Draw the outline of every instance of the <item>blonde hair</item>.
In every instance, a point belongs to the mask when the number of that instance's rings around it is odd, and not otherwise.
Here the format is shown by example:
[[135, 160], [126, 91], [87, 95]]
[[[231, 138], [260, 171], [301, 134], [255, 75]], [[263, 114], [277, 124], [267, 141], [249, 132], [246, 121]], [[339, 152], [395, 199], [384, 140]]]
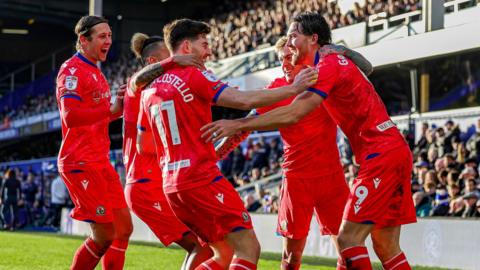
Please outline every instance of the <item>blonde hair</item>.
[[142, 58], [142, 52], [145, 42], [149, 37], [149, 36], [143, 33], [138, 33], [138, 32], [134, 34], [131, 39], [131, 44], [130, 48], [137, 58]]
[[283, 36], [278, 39], [278, 40], [275, 44], [275, 49], [276, 53], [278, 53], [282, 51], [286, 44], [288, 40], [289, 39], [285, 36]]

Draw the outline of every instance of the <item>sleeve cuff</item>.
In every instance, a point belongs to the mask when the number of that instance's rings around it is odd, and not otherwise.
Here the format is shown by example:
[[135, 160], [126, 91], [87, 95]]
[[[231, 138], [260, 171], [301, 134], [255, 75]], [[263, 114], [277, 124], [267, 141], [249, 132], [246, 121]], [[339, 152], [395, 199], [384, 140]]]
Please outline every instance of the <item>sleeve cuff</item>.
[[60, 97], [61, 98], [71, 98], [76, 99], [80, 101], [82, 101], [82, 98], [80, 96], [72, 94], [66, 94]]
[[324, 98], [327, 98], [328, 96], [328, 94], [321, 90], [319, 90], [311, 87], [307, 89], [307, 91], [315, 93], [319, 95]]
[[229, 85], [225, 84], [224, 85], [220, 87], [220, 88], [216, 93], [213, 98], [213, 103], [216, 103], [220, 95], [228, 86]]

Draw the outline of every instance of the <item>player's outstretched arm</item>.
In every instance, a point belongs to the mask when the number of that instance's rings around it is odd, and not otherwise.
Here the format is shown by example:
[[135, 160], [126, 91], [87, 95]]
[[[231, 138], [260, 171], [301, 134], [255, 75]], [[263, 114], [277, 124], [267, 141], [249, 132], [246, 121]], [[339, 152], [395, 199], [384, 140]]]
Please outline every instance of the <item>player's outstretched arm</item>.
[[361, 54], [342, 45], [330, 44], [321, 47], [319, 51], [321, 57], [324, 56], [334, 53], [340, 54], [345, 56], [352, 60], [355, 64], [362, 72], [368, 76], [369, 75], [373, 72], [373, 67], [371, 63]]
[[138, 90], [142, 89], [152, 82], [156, 78], [163, 74], [167, 70], [172, 68], [176, 64], [182, 66], [194, 66], [200, 69], [204, 69], [204, 65], [202, 60], [199, 57], [192, 54], [187, 55], [174, 55], [162, 61], [152, 64], [148, 65], [143, 68], [138, 72], [131, 78], [129, 87], [135, 95]]
[[232, 120], [220, 120], [206, 125], [201, 128], [202, 133], [201, 137], [207, 142], [215, 142], [225, 137], [231, 136], [237, 132], [259, 130], [271, 130], [291, 125], [296, 123], [301, 119], [320, 105], [324, 98], [311, 92], [305, 92], [298, 96], [290, 105], [277, 108], [264, 114], [254, 117]]
[[[216, 147], [215, 146], [216, 155], [218, 159], [222, 159], [232, 151], [243, 141], [248, 137], [251, 132], [249, 131], [241, 131], [233, 135], [228, 137], [224, 137]], [[255, 112], [253, 109], [246, 117], [246, 118], [255, 116]]]
[[246, 110], [268, 106], [289, 97], [300, 93], [304, 91], [309, 87], [315, 84], [318, 76], [317, 71], [313, 68], [305, 68], [296, 76], [294, 81], [292, 84], [271, 90], [249, 90], [241, 91], [231, 87], [226, 88], [220, 95], [216, 103], [216, 104], [220, 106]]

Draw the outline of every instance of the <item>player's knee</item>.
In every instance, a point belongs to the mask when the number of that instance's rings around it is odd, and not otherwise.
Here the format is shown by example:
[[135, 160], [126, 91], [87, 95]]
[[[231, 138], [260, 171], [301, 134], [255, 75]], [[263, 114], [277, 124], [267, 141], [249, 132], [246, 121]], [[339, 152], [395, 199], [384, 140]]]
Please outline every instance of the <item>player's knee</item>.
[[350, 247], [359, 245], [355, 239], [356, 238], [355, 235], [344, 231], [341, 231], [338, 236], [337, 240], [340, 251], [342, 250]]
[[284, 250], [282, 254], [282, 260], [287, 263], [290, 264], [299, 264], [301, 263], [302, 255], [303, 252], [302, 251], [294, 250]]
[[372, 241], [374, 250], [381, 262], [386, 261], [392, 257], [396, 255], [401, 252], [399, 244], [394, 241], [390, 239], [381, 239], [372, 235]]

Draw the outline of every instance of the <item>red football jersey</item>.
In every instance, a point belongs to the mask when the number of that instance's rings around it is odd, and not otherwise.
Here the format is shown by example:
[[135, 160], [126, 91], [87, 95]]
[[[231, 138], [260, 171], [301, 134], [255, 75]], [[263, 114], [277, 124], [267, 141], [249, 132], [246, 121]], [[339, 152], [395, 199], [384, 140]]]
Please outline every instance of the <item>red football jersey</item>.
[[[284, 162], [282, 165], [284, 172], [287, 177], [302, 177], [321, 176], [331, 174], [336, 171], [342, 170], [338, 148], [336, 143], [337, 133], [337, 126], [326, 110], [323, 105], [319, 107], [295, 124], [284, 128], [279, 128], [284, 146]], [[282, 106], [290, 104], [296, 97], [291, 97], [268, 107], [258, 108], [256, 111], [261, 114]], [[289, 84], [284, 77], [275, 79], [268, 87], [270, 89], [285, 86]]]
[[[134, 94], [131, 88], [128, 86], [124, 99], [124, 106], [123, 149], [123, 154], [124, 164], [126, 171], [126, 182], [131, 183], [148, 180], [154, 181], [161, 181], [161, 171], [155, 155], [142, 155], [138, 153], [136, 149], [137, 135], [137, 122], [140, 110], [140, 102], [141, 92]], [[126, 85], [130, 86], [130, 82]]]
[[217, 160], [213, 144], [204, 142], [201, 138], [200, 128], [212, 121], [211, 108], [227, 85], [218, 79], [208, 71], [201, 71], [193, 67], [173, 68], [155, 80], [149, 87], [155, 90], [145, 90], [142, 94], [142, 108], [148, 120], [139, 119], [141, 129], [150, 124], [153, 131], [157, 152], [164, 152], [164, 158], [161, 162], [163, 170], [164, 192], [170, 193], [206, 185], [221, 175], [216, 164]]
[[332, 54], [323, 58], [317, 63], [315, 63], [319, 73], [319, 76], [316, 84], [308, 90], [318, 94], [325, 99], [323, 103], [326, 109], [348, 138], [357, 161], [360, 165], [367, 159], [377, 156], [380, 153], [399, 146], [406, 144], [406, 142], [398, 129], [390, 118], [382, 101], [376, 92], [372, 84], [362, 72], [347, 58], [341, 55]]
[[111, 95], [108, 83], [105, 77], [97, 66], [79, 53], [77, 53], [61, 65], [56, 82], [57, 86], [56, 91], [56, 96], [62, 122], [62, 144], [59, 152], [58, 161], [58, 165], [60, 171], [78, 168], [79, 165], [92, 167], [109, 165], [109, 155], [110, 141], [108, 133], [109, 117], [104, 117], [93, 124], [70, 128], [66, 126], [65, 116], [61, 111], [68, 111], [70, 108], [62, 108], [62, 104], [61, 99], [71, 98], [79, 100], [81, 109], [85, 109], [98, 108], [104, 106], [106, 110], [109, 110]]

